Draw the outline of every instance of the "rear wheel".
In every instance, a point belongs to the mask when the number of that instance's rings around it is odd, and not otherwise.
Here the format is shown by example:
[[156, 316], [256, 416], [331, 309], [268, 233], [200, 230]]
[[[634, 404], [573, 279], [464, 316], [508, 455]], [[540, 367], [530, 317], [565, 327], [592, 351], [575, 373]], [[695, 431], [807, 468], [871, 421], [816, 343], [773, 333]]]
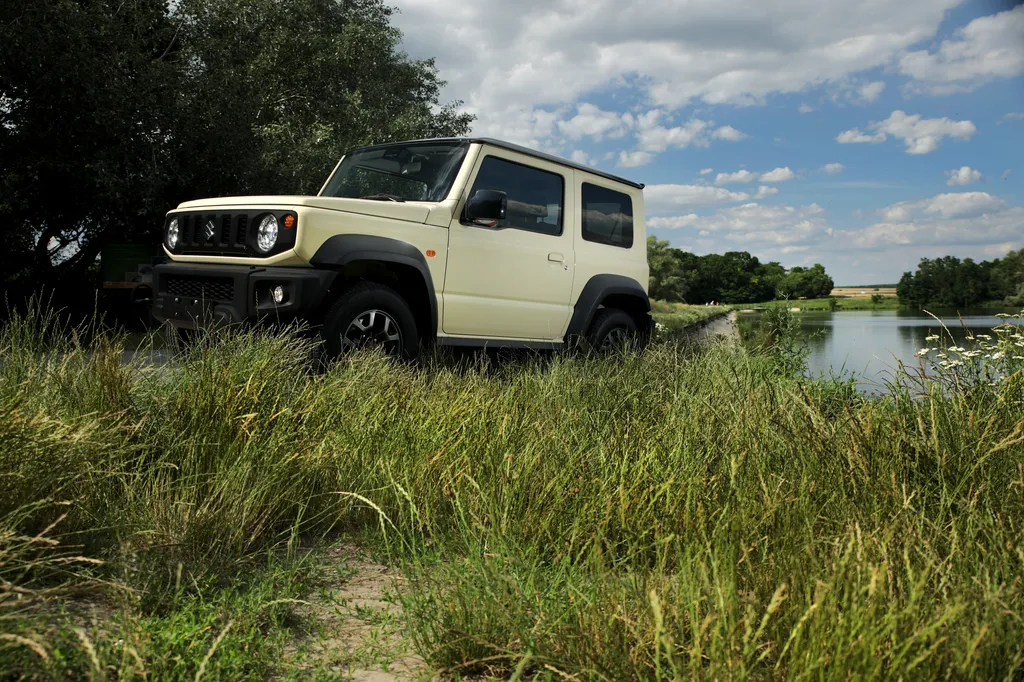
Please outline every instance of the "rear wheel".
[[346, 290], [328, 312], [325, 318], [323, 328], [324, 349], [329, 358], [335, 358], [352, 351], [363, 348], [379, 348], [392, 357], [410, 359], [416, 357], [419, 346], [419, 336], [413, 313], [407, 302], [395, 291], [383, 285], [371, 282], [363, 282]]
[[590, 351], [604, 354], [638, 346], [639, 336], [637, 325], [631, 316], [623, 310], [612, 308], [602, 308], [595, 315], [586, 338], [586, 345]]

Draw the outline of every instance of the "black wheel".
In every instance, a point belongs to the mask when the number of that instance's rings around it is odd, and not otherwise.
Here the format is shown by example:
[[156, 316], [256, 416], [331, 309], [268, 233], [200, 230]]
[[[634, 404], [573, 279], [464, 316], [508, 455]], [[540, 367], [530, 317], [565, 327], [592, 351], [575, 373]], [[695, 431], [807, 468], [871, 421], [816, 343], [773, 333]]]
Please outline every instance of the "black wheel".
[[637, 345], [639, 338], [637, 326], [632, 317], [624, 311], [614, 308], [604, 308], [597, 311], [591, 324], [586, 339], [586, 346], [591, 352], [606, 353], [622, 350], [628, 347]]
[[412, 359], [417, 355], [419, 347], [419, 335], [413, 314], [407, 302], [395, 291], [381, 284], [366, 282], [356, 285], [345, 291], [326, 314], [323, 327], [324, 348], [328, 358], [336, 358], [347, 352], [361, 348], [379, 347], [387, 354], [395, 358]]

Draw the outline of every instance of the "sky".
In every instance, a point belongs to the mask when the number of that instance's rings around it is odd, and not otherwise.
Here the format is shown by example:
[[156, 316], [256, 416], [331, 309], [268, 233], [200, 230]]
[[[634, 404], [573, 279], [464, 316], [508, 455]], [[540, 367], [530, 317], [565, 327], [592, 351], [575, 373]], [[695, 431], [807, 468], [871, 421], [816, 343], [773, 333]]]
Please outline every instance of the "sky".
[[696, 254], [742, 251], [789, 267], [822, 263], [839, 286], [893, 283], [925, 257], [997, 258], [1024, 245], [1024, 4], [1007, 0], [647, 0], [643, 2], [588, 0], [391, 0], [398, 10], [392, 21], [403, 33], [402, 49], [413, 58], [433, 58], [445, 85], [441, 97], [476, 115], [472, 135], [495, 137], [570, 158], [645, 184], [647, 233]]

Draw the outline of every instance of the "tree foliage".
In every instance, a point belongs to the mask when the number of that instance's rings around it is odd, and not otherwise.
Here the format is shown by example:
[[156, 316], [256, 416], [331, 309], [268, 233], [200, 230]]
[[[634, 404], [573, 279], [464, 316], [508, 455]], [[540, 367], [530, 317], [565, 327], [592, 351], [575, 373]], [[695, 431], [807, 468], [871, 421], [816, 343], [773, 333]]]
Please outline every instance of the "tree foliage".
[[962, 260], [952, 256], [921, 260], [916, 271], [904, 273], [897, 287], [897, 294], [901, 303], [918, 306], [962, 307], [988, 301], [1002, 300], [1011, 305], [1024, 305], [1024, 250], [1010, 251], [1004, 258], [979, 263], [969, 258]]
[[392, 10], [377, 0], [97, 0], [0, 0], [0, 219], [4, 227], [5, 247], [1, 263], [6, 280], [48, 285], [77, 283], [106, 242], [157, 240], [163, 213], [181, 201], [208, 196], [259, 193], [315, 193], [347, 147], [390, 140], [467, 133], [472, 117], [458, 112], [458, 102], [440, 105], [441, 82], [432, 60], [414, 61], [398, 50], [400, 34], [390, 23]]
[[788, 271], [778, 262], [763, 263], [747, 252], [731, 252], [699, 256], [673, 248], [667, 242], [651, 236], [648, 240], [648, 257], [650, 268], [650, 296], [660, 300], [693, 303], [706, 303], [714, 301], [726, 303], [748, 303], [769, 301], [777, 297], [816, 298], [827, 296], [833, 288], [833, 282], [819, 263], [808, 269], [795, 267]]

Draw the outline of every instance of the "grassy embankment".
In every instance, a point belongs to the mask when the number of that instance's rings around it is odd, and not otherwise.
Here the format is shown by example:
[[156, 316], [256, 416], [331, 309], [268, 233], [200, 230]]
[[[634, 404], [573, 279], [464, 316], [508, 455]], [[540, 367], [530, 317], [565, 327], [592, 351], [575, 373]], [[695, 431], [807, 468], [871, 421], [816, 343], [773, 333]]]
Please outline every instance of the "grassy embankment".
[[[844, 297], [813, 299], [789, 300], [778, 300], [765, 303], [751, 304], [737, 304], [730, 307], [738, 310], [747, 309], [786, 308], [799, 309], [799, 312], [848, 311], [887, 310], [908, 309], [912, 307], [900, 303], [898, 298], [887, 296], [877, 303], [872, 300], [870, 296], [848, 296]], [[1000, 301], [990, 301], [970, 305], [972, 309], [990, 310], [996, 312], [1016, 309]], [[949, 309], [948, 307], [936, 304], [922, 307], [927, 310]]]
[[[0, 678], [31, 672], [41, 679], [255, 679], [298, 676], [303, 649], [294, 652], [295, 629], [309, 628], [295, 602], [317, 591], [317, 564], [297, 551], [340, 533], [358, 539], [410, 578], [403, 592], [406, 633], [433, 669], [526, 679], [683, 680], [1017, 679], [1024, 661], [1024, 381], [1019, 374], [997, 385], [953, 392], [936, 385], [917, 398], [904, 391], [869, 402], [840, 385], [798, 381], [780, 369], [779, 352], [722, 347], [693, 350], [662, 343], [639, 357], [599, 360], [567, 358], [492, 367], [398, 367], [374, 357], [359, 357], [314, 377], [302, 369], [308, 346], [283, 336], [247, 335], [197, 350], [164, 370], [123, 362], [117, 337], [77, 343], [37, 317], [13, 322], [0, 334]], [[89, 622], [89, 603], [103, 618]]]
[[801, 312], [816, 312], [836, 310], [850, 310], [854, 311], [869, 310], [888, 310], [899, 309], [901, 305], [896, 297], [886, 297], [876, 303], [868, 296], [863, 297], [855, 296], [853, 297], [812, 299], [790, 300], [779, 300], [763, 303], [749, 305], [734, 305], [735, 309], [760, 308], [784, 308], [797, 309]]
[[652, 312], [657, 322], [662, 325], [670, 332], [678, 333], [690, 328], [696, 327], [728, 314], [732, 308], [724, 306], [713, 306], [691, 305], [661, 301], [652, 301]]

